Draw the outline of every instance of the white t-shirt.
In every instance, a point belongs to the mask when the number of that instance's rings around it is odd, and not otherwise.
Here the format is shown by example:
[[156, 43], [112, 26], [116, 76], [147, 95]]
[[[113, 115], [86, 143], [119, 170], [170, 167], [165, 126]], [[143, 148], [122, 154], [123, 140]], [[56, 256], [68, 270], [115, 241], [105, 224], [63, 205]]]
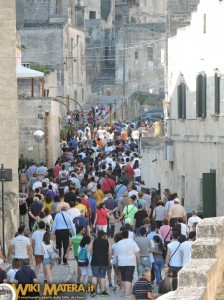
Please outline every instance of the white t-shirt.
[[91, 182], [87, 185], [87, 189], [91, 191], [93, 193], [95, 193], [97, 189], [97, 182]]
[[50, 182], [51, 183], [48, 183], [52, 185], [52, 189], [56, 194], [58, 190], [58, 187], [56, 183]]
[[182, 223], [181, 224], [181, 234], [185, 235], [187, 238], [188, 232], [188, 228], [186, 224]]
[[80, 210], [74, 207], [75, 208], [71, 208], [66, 211], [66, 213], [68, 213], [71, 217], [72, 220], [77, 217], [81, 215], [80, 212]]
[[[180, 249], [180, 245], [181, 246], [179, 241], [171, 241], [173, 242], [169, 243], [167, 247], [170, 249], [170, 259], [171, 257], [169, 264], [171, 266], [178, 267], [182, 267], [182, 261]], [[177, 248], [178, 246], [179, 246], [178, 250]], [[177, 251], [175, 250], [177, 249]], [[174, 253], [175, 251], [175, 255]]]
[[141, 169], [137, 168], [138, 169], [134, 169], [135, 177], [137, 177], [141, 176]]
[[20, 269], [11, 269], [7, 272], [7, 276], [9, 277], [9, 283], [14, 283], [15, 273], [16, 275], [16, 272]]
[[194, 223], [199, 223], [201, 220], [201, 218], [197, 216], [193, 216], [189, 218], [188, 221], [188, 226], [190, 227], [190, 231], [191, 230]]
[[43, 241], [43, 237], [45, 232], [45, 230], [36, 230], [32, 235], [32, 240], [36, 241], [35, 242], [34, 253], [34, 255], [43, 255], [42, 251], [41, 250], [41, 245]]
[[44, 218], [44, 221], [49, 224], [51, 223], [51, 220], [53, 220], [52, 216], [50, 214]]
[[36, 188], [41, 188], [42, 186], [42, 182], [41, 181], [37, 181], [33, 184], [32, 189], [34, 192]]
[[113, 140], [114, 136], [114, 133], [108, 133], [108, 138], [109, 140]]
[[133, 139], [139, 139], [139, 131], [138, 130], [134, 130], [131, 135]]
[[128, 238], [134, 240], [134, 233], [133, 232], [129, 230], [128, 233]]
[[118, 258], [118, 265], [121, 266], [136, 266], [136, 253], [140, 250], [136, 242], [133, 240], [129, 238], [128, 239], [124, 239], [118, 242], [117, 244], [116, 251], [116, 255]]
[[30, 243], [30, 239], [22, 235], [18, 235], [18, 236], [12, 239], [11, 244], [12, 245], [13, 245], [15, 249], [14, 253], [15, 252], [14, 258], [23, 259], [28, 259], [29, 257], [27, 246], [31, 245]]
[[180, 246], [180, 248], [179, 248], [182, 254], [182, 260], [183, 258], [182, 263], [184, 267], [187, 263], [188, 263], [191, 258], [191, 249], [192, 241], [187, 241], [183, 242]]
[[42, 255], [44, 255], [44, 258], [49, 258], [48, 250], [53, 249], [53, 245], [51, 240], [49, 245], [46, 245], [43, 241], [41, 245], [42, 251], [43, 249]]

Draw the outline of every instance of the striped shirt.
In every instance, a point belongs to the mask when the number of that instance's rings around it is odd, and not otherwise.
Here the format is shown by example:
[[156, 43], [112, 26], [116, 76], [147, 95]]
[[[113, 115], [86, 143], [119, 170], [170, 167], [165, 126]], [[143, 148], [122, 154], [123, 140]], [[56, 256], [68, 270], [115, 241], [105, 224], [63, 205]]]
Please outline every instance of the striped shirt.
[[133, 289], [132, 294], [134, 294], [136, 298], [136, 300], [146, 300], [150, 299], [147, 294], [148, 292], [152, 292], [152, 288], [151, 284], [148, 280], [144, 278], [140, 278], [134, 285]]

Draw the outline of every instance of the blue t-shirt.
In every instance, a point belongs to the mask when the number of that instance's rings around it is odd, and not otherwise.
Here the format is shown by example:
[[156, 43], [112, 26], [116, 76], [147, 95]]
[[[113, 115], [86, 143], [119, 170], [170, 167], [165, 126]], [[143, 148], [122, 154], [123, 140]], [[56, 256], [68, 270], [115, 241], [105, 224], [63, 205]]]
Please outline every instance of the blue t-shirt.
[[50, 194], [51, 198], [54, 199], [56, 195], [54, 191], [53, 190], [49, 190], [47, 191], [45, 196], [49, 194]]
[[73, 146], [71, 147], [76, 148], [78, 144], [77, 143], [76, 141], [72, 140], [70, 142], [69, 140], [69, 144], [68, 142], [69, 146]]
[[87, 200], [90, 202], [91, 210], [91, 211], [95, 213], [96, 207], [96, 203], [95, 199], [94, 199], [90, 197], [89, 196]]

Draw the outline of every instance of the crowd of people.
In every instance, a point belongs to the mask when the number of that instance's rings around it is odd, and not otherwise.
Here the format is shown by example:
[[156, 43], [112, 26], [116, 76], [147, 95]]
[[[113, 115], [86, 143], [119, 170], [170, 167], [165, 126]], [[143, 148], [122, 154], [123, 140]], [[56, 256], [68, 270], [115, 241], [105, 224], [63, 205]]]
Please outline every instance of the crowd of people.
[[[28, 197], [20, 202], [20, 212], [21, 222], [17, 233], [10, 243], [6, 258], [0, 252], [0, 282], [21, 283], [37, 283], [39, 271], [42, 264], [44, 271], [44, 281], [50, 284], [55, 281], [51, 274], [55, 263], [68, 265], [68, 257], [74, 256], [77, 263], [77, 281], [86, 285], [91, 282], [94, 286], [91, 297], [97, 294], [108, 297], [109, 293], [123, 292], [124, 297], [135, 299], [156, 299], [152, 289], [157, 287], [161, 295], [177, 288], [177, 274], [190, 259], [192, 242], [196, 239], [196, 227], [200, 219], [194, 209], [189, 219], [176, 193], [171, 193], [168, 188], [162, 192], [154, 188], [147, 188], [142, 180], [141, 169], [141, 158], [139, 150], [139, 140], [142, 136], [139, 127], [135, 127], [129, 124], [118, 124], [108, 128], [99, 127], [94, 128], [87, 124], [85, 128], [78, 127], [70, 139], [61, 141], [61, 156], [52, 168], [48, 168], [42, 163], [38, 165], [34, 163], [29, 166], [23, 166], [19, 173], [20, 186], [22, 192], [28, 191]], [[12, 257], [12, 267], [7, 274], [2, 270], [3, 260], [9, 261]], [[34, 268], [30, 268], [34, 257], [35, 264]], [[138, 280], [133, 282], [137, 270]]]

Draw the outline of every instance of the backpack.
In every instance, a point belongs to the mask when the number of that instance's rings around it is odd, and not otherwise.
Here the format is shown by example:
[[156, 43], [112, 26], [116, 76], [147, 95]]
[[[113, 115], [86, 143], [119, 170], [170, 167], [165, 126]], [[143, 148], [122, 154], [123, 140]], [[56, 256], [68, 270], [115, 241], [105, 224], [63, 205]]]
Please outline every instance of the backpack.
[[89, 259], [87, 257], [87, 249], [86, 251], [87, 246], [87, 244], [85, 247], [81, 247], [81, 249], [78, 255], [78, 266], [83, 267], [85, 267], [89, 265]]
[[23, 171], [20, 175], [20, 183], [23, 184], [27, 184], [28, 182], [28, 178], [26, 173], [24, 172]]

